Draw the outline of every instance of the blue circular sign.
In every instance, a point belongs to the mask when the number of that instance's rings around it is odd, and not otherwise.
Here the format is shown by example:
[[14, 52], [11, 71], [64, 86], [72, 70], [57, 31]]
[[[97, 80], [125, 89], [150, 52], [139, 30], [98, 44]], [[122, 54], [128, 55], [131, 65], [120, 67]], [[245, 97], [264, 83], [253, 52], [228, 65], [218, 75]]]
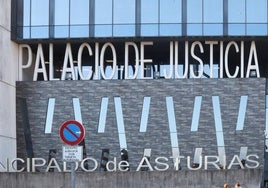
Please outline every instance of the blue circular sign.
[[80, 143], [84, 138], [85, 134], [84, 126], [80, 123], [74, 120], [70, 120], [63, 123], [60, 128], [60, 137], [63, 142], [69, 145], [76, 145]]

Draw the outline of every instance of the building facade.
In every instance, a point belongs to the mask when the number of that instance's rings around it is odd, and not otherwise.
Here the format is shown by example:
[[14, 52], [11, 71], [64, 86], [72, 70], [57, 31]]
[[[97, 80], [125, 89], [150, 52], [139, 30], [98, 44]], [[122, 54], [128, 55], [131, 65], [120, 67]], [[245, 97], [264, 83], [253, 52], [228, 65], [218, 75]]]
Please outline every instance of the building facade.
[[[12, 9], [9, 31], [3, 23], [2, 32], [10, 35], [12, 42], [8, 39], [14, 54], [14, 75], [9, 83], [3, 79], [3, 84], [12, 88], [13, 97], [1, 98], [4, 102], [11, 101], [10, 113], [15, 117], [10, 120], [13, 127], [10, 138], [17, 142], [17, 147], [12, 145], [12, 154], [2, 157], [18, 157], [16, 171], [64, 171], [64, 163], [62, 159], [62, 147], [63, 143], [59, 137], [59, 128], [66, 120], [75, 120], [83, 124], [86, 130], [85, 138], [79, 145], [83, 146], [83, 162], [79, 164], [79, 171], [112, 171], [111, 166], [105, 164], [127, 161], [119, 171], [156, 171], [246, 169], [256, 168], [265, 170], [266, 138], [267, 124], [266, 126], [267, 66], [268, 4], [266, 0], [227, 0], [89, 0], [13, 0], [9, 5]], [[41, 165], [28, 169], [26, 159], [38, 158]], [[1, 116], [7, 117], [4, 111]], [[5, 66], [3, 74], [9, 66]]]
[[0, 99], [1, 103], [0, 115], [1, 119], [0, 127], [0, 149], [1, 151], [0, 160], [4, 161], [8, 158], [12, 158], [16, 157], [16, 85], [15, 83], [18, 79], [18, 64], [16, 63], [18, 59], [18, 45], [10, 40], [11, 32], [11, 5], [9, 1], [4, 0], [0, 2], [1, 7], [0, 20], [0, 47], [1, 51], [0, 60], [0, 85], [1, 95]]

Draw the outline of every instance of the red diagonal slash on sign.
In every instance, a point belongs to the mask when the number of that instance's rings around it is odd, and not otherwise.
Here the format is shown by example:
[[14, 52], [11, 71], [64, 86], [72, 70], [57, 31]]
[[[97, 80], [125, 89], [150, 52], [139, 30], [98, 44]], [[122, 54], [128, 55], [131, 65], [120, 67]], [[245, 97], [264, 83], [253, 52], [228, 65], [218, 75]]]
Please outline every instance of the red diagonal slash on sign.
[[[70, 120], [65, 122], [60, 126], [60, 130], [59, 133], [61, 139], [65, 144], [72, 145], [76, 145], [80, 143], [84, 138], [85, 134], [85, 130], [83, 125], [80, 123], [74, 120]], [[71, 135], [75, 137], [75, 140], [71, 140], [64, 134], [64, 130], [68, 131]], [[75, 125], [78, 130], [72, 130], [72, 128], [68, 127], [70, 125]], [[75, 134], [78, 133], [79, 133], [79, 135]]]

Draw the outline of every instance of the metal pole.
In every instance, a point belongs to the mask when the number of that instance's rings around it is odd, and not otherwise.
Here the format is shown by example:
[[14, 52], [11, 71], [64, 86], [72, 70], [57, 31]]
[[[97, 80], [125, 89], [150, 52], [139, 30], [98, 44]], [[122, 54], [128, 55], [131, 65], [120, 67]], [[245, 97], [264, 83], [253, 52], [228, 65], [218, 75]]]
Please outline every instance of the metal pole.
[[75, 188], [75, 162], [72, 162], [71, 165], [71, 188]]

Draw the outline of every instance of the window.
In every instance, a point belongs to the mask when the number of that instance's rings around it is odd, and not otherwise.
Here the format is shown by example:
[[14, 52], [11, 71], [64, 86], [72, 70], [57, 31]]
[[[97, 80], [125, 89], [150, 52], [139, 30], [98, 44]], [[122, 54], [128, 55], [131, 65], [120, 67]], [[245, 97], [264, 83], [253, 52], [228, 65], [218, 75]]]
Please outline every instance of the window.
[[204, 35], [222, 35], [223, 33], [223, 1], [221, 0], [216, 0], [218, 1], [212, 0], [204, 0], [203, 2], [204, 16], [203, 20], [204, 24]]
[[23, 13], [23, 38], [28, 39], [26, 38], [30, 38], [30, 13], [31, 15], [30, 10], [31, 12], [30, 5], [30, 0], [24, 0]]
[[113, 18], [112, 13], [113, 7], [112, 9], [113, 3], [112, 5], [112, 0], [97, 0], [99, 1], [95, 1], [95, 36], [98, 37], [102, 37], [106, 36], [107, 37], [112, 36], [112, 20]]
[[202, 9], [202, 0], [187, 0], [187, 35], [202, 35], [202, 20], [203, 16]]
[[55, 23], [54, 32], [54, 37], [59, 38], [64, 38], [69, 37], [69, 1], [63, 0], [55, 0], [55, 12], [54, 25]]
[[70, 0], [70, 37], [85, 37], [89, 36], [89, 0]]
[[228, 28], [228, 34], [231, 35], [241, 35], [245, 34], [245, 0], [229, 0], [228, 3], [228, 23], [229, 21]]
[[247, 0], [246, 9], [246, 18], [247, 26], [246, 24], [247, 35], [266, 35], [267, 33], [267, 0], [259, 0], [257, 4], [255, 0]]
[[113, 18], [113, 35], [116, 36], [135, 36], [135, 0], [114, 0], [113, 11], [114, 9]]
[[181, 28], [182, 18], [182, 4], [181, 0], [160, 0], [160, 13], [159, 11], [160, 17], [160, 22], [159, 35], [164, 36], [177, 36], [181, 35], [181, 31], [182, 27]]
[[41, 1], [37, 0], [31, 0], [31, 21], [30, 19], [31, 27], [31, 38], [48, 38], [49, 34], [49, 0], [45, 0]]
[[156, 0], [141, 0], [141, 35], [144, 36], [157, 36], [158, 34], [158, 12], [159, 6]]

